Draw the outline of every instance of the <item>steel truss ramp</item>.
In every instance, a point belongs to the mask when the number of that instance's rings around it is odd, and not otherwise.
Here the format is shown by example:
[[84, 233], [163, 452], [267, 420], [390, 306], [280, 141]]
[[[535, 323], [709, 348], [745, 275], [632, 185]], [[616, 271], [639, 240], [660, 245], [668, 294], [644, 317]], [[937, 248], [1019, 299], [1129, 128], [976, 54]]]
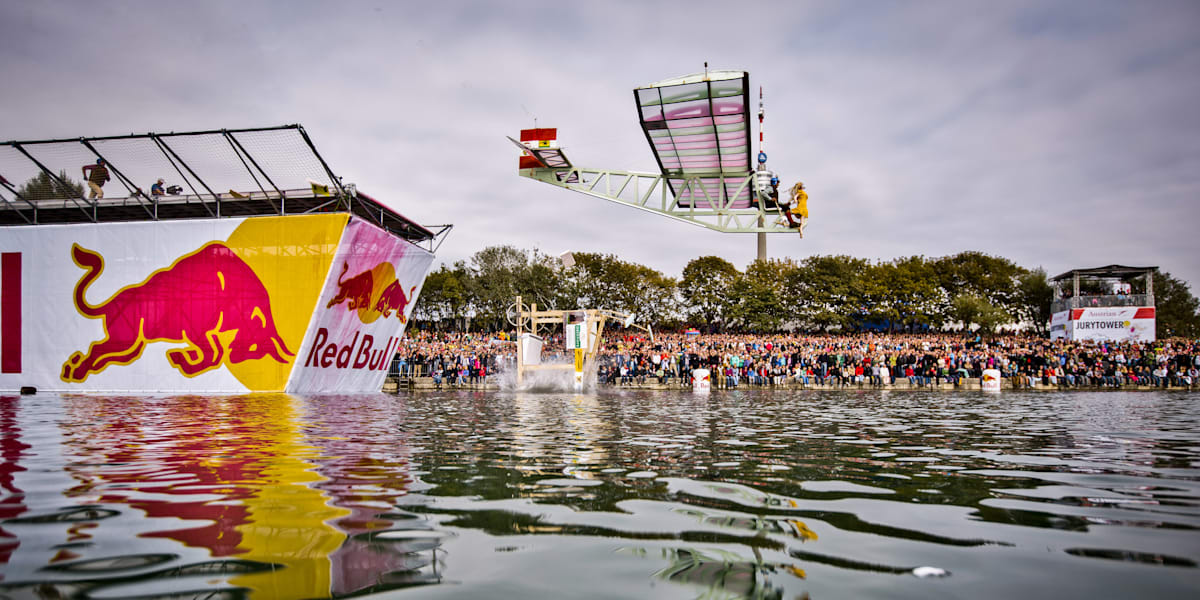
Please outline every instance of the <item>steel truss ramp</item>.
[[[718, 194], [713, 196], [702, 180], [713, 180], [713, 175], [670, 176], [670, 180], [678, 190], [678, 195], [674, 194], [662, 174], [654, 173], [585, 168], [572, 166], [568, 170], [545, 168], [524, 168], [518, 170], [519, 175], [538, 181], [720, 232], [735, 233], [792, 233], [800, 230], [776, 223], [783, 216], [778, 208], [763, 209], [753, 204], [747, 208], [733, 208], [736, 198], [746, 190], [754, 190], [754, 173], [722, 176], [724, 185], [717, 186]], [[681, 205], [679, 197], [693, 198], [689, 205]]]

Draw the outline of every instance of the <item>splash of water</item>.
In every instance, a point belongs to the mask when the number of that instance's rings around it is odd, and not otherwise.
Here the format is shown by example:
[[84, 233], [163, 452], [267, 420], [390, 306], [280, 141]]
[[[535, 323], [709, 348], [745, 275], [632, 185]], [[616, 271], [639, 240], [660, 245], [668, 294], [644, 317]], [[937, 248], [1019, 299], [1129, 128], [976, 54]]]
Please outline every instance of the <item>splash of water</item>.
[[[539, 370], [526, 371], [519, 387], [516, 382], [516, 366], [498, 372], [496, 380], [502, 391], [513, 391], [543, 393], [551, 393], [574, 392], [574, 371], [569, 369]], [[597, 377], [595, 373], [584, 373], [583, 391], [591, 392], [595, 390]], [[571, 364], [566, 361], [555, 363], [542, 362], [544, 364]]]

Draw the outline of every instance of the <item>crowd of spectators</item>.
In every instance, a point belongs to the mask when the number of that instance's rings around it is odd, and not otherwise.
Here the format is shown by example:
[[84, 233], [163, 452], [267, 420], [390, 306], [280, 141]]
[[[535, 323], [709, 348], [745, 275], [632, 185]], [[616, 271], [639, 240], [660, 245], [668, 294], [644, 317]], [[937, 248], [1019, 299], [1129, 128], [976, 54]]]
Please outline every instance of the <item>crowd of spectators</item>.
[[393, 361], [391, 374], [403, 377], [432, 377], [437, 384], [445, 382], [454, 385], [473, 384], [486, 381], [506, 367], [515, 364], [515, 346], [504, 334], [497, 335], [481, 333], [450, 333], [419, 330], [409, 328]]
[[672, 378], [685, 379], [692, 368], [706, 368], [725, 386], [782, 384], [788, 382], [810, 385], [893, 385], [900, 377], [917, 386], [982, 378], [984, 369], [996, 369], [1019, 385], [1103, 386], [1148, 385], [1176, 387], [1200, 383], [1200, 342], [1178, 340], [1138, 343], [1052, 341], [1032, 336], [1003, 336], [986, 339], [976, 335], [940, 334], [864, 334], [838, 335], [704, 335], [668, 334], [657, 336], [654, 342], [632, 336], [607, 342], [601, 360], [602, 381], [619, 385], [652, 377], [665, 381]]
[[[1200, 384], [1200, 341], [1166, 340], [1151, 342], [1074, 342], [1013, 335], [984, 338], [974, 334], [714, 334], [658, 333], [652, 342], [648, 337], [620, 331], [607, 333], [600, 348], [598, 379], [602, 384], [627, 385], [652, 381], [688, 386], [693, 369], [707, 368], [719, 387], [789, 385], [888, 386], [903, 378], [913, 387], [980, 379], [985, 369], [996, 369], [1015, 386], [1111, 387], [1136, 386], [1187, 387]], [[481, 382], [515, 365], [515, 344], [503, 335], [409, 331], [393, 369], [400, 374], [432, 377], [439, 383], [463, 384]], [[561, 347], [561, 340], [556, 337], [545, 340], [547, 349]], [[564, 352], [559, 358], [544, 353], [543, 360], [568, 359]]]

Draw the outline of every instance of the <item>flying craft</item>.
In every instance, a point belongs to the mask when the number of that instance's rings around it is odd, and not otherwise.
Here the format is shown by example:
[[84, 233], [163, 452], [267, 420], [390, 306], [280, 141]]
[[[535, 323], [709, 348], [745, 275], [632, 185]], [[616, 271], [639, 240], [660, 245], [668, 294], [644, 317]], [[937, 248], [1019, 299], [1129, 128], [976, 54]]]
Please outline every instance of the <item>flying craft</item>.
[[557, 128], [538, 128], [522, 130], [519, 140], [508, 138], [523, 151], [518, 167], [521, 176], [721, 232], [738, 233], [758, 233], [758, 258], [766, 258], [765, 233], [796, 232], [802, 237], [807, 223], [807, 193], [800, 181], [781, 190], [779, 176], [767, 167], [762, 128], [765, 113], [759, 88], [759, 151], [752, 164], [749, 72], [741, 71], [706, 71], [661, 81], [633, 89], [640, 125], [659, 167], [658, 173], [589, 168], [573, 164], [557, 141]]

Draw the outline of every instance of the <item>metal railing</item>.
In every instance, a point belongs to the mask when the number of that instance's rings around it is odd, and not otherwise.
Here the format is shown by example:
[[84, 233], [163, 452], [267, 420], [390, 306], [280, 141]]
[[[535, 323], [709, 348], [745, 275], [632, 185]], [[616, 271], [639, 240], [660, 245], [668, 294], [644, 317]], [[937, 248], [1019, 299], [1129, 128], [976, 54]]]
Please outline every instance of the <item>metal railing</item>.
[[1052, 303], [1051, 312], [1055, 313], [1070, 309], [1116, 307], [1154, 307], [1154, 295], [1136, 294], [1137, 295], [1110, 295], [1082, 296], [1056, 299]]

